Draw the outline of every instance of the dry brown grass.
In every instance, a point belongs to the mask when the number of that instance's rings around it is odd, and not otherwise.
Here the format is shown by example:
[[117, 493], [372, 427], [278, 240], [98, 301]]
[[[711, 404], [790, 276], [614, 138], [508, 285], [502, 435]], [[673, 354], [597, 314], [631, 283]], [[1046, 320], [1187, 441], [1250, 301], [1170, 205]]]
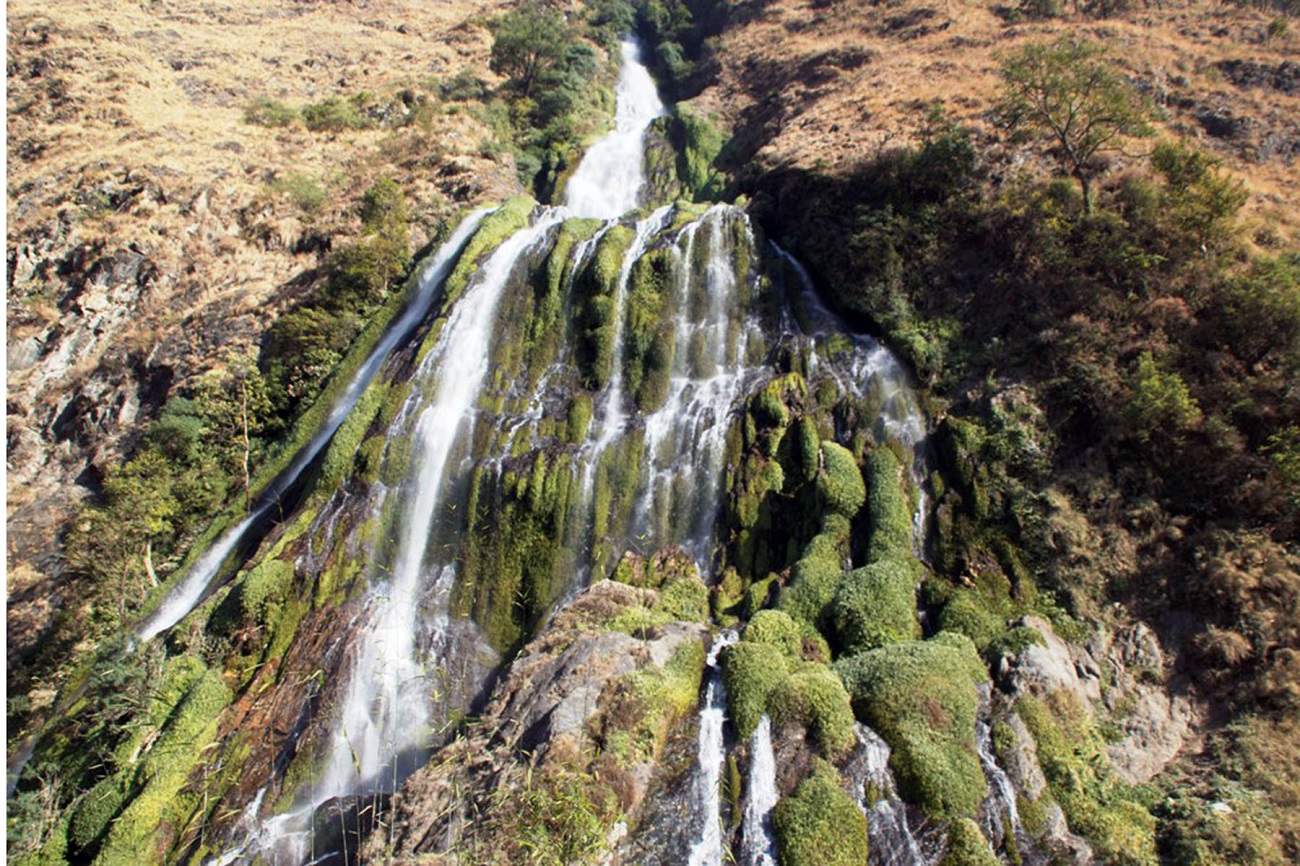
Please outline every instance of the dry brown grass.
[[770, 2], [755, 20], [729, 31], [723, 38], [721, 82], [699, 98], [704, 105], [742, 123], [760, 146], [757, 157], [765, 165], [847, 171], [886, 147], [910, 141], [933, 105], [985, 137], [996, 135], [987, 115], [999, 91], [998, 55], [1031, 40], [1046, 40], [1070, 30], [1109, 45], [1112, 57], [1134, 81], [1161, 94], [1164, 134], [1187, 138], [1219, 155], [1253, 192], [1246, 216], [1272, 229], [1276, 245], [1300, 243], [1300, 163], [1279, 158], [1255, 159], [1247, 146], [1208, 137], [1195, 115], [1202, 109], [1222, 109], [1268, 130], [1300, 140], [1300, 96], [1273, 89], [1239, 87], [1226, 80], [1216, 64], [1230, 60], [1254, 61], [1271, 66], [1296, 57], [1300, 36], [1264, 41], [1267, 14], [1206, 2], [1140, 11], [1102, 21], [1075, 17], [1010, 25], [994, 11], [999, 3], [940, 3], [935, 0], [874, 3], [869, 0], [845, 0], [823, 10], [802, 2]]

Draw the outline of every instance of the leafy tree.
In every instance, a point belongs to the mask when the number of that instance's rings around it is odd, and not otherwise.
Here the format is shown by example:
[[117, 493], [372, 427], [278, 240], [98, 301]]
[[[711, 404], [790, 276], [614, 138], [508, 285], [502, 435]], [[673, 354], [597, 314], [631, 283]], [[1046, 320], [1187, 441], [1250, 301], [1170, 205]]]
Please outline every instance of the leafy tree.
[[506, 75], [522, 97], [530, 97], [534, 87], [546, 71], [561, 63], [574, 38], [567, 28], [564, 15], [557, 10], [530, 3], [505, 15], [497, 22], [491, 51], [490, 68], [496, 73]]
[[251, 484], [251, 461], [271, 414], [271, 403], [266, 382], [258, 369], [254, 353], [246, 350], [229, 352], [225, 368], [207, 372], [196, 380], [194, 387], [197, 402], [221, 453], [227, 463], [238, 465], [242, 476], [247, 510]]
[[1067, 172], [1080, 183], [1086, 213], [1092, 210], [1092, 181], [1105, 170], [1098, 157], [1103, 151], [1117, 149], [1122, 136], [1148, 134], [1146, 103], [1140, 95], [1120, 78], [1103, 59], [1101, 46], [1066, 35], [1049, 44], [1031, 43], [1002, 59], [1003, 95], [995, 110], [1001, 123], [1012, 132], [1013, 138], [1034, 138], [1053, 142], [1053, 154]]
[[1181, 432], [1198, 423], [1202, 417], [1201, 410], [1177, 371], [1164, 371], [1149, 351], [1144, 351], [1139, 357], [1126, 413], [1131, 424], [1133, 435], [1141, 442], [1149, 441], [1155, 431], [1168, 431], [1175, 442], [1179, 441]]

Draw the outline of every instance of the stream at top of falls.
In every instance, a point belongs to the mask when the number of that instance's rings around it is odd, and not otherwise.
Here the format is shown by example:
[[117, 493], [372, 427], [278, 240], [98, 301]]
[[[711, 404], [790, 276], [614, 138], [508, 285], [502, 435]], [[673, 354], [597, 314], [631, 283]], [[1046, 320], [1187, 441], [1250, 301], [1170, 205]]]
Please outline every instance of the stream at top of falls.
[[[279, 747], [276, 769], [248, 769], [243, 802], [226, 804], [239, 819], [210, 863], [321, 864], [348, 839], [326, 839], [321, 827], [361, 800], [392, 794], [440, 746], [453, 719], [472, 710], [509, 642], [527, 638], [557, 601], [610, 574], [623, 553], [678, 549], [692, 558], [707, 581], [719, 572], [716, 525], [722, 512], [728, 444], [749, 394], [781, 373], [775, 355], [803, 357], [808, 376], [879, 407], [872, 434], [916, 454], [918, 474], [926, 427], [900, 364], [871, 339], [851, 334], [820, 300], [798, 262], [761, 245], [744, 211], [727, 205], [642, 208], [645, 129], [665, 110], [634, 43], [624, 42], [615, 129], [591, 147], [570, 179], [563, 206], [540, 208], [482, 257], [459, 298], [431, 325], [405, 382], [376, 381], [385, 358], [414, 334], [473, 234], [493, 218], [477, 214], [462, 224], [426, 270], [431, 300], [418, 319], [393, 329], [334, 410], [326, 427], [293, 463], [302, 474], [367, 388], [391, 385], [397, 401], [373, 434], [369, 481], [346, 479], [315, 520], [295, 569], [320, 583], [340, 559], [356, 563], [359, 592], [343, 595], [336, 659]], [[722, 825], [719, 785], [729, 746], [718, 655], [734, 634], [726, 634], [712, 648], [701, 708], [695, 800], [699, 810], [692, 864], [720, 864], [732, 856], [730, 834]], [[764, 718], [750, 743], [741, 855], [746, 864], [769, 866], [774, 860], [770, 824], [776, 793], [771, 724]], [[241, 523], [203, 555], [181, 585], [199, 588], [166, 603], [138, 634], [150, 638], [186, 616], [251, 529]], [[484, 585], [487, 565], [511, 554], [501, 539], [531, 531], [534, 518], [547, 529], [547, 544], [518, 559], [519, 583], [503, 604]], [[549, 325], [521, 334], [517, 322], [537, 319], [549, 303]], [[530, 592], [542, 595], [536, 609], [510, 620]], [[306, 666], [291, 673], [304, 681], [320, 671]], [[507, 641], [484, 624], [505, 622]]]

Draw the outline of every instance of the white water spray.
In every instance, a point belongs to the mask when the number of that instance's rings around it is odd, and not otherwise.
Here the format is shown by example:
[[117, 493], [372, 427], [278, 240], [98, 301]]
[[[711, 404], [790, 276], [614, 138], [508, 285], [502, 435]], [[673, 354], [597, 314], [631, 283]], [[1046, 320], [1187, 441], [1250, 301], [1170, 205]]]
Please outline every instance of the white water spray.
[[621, 42], [623, 66], [617, 87], [615, 129], [591, 146], [567, 184], [564, 205], [576, 216], [609, 220], [618, 218], [637, 208], [644, 179], [642, 167], [645, 131], [653, 120], [663, 114], [665, 107], [658, 94], [655, 83], [648, 70], [640, 61], [640, 49], [636, 42], [625, 40]]
[[742, 854], [739, 866], [777, 866], [771, 817], [779, 797], [776, 782], [776, 769], [771, 736], [771, 721], [765, 713], [761, 718], [750, 740], [746, 803], [742, 827]]
[[492, 209], [480, 209], [466, 218], [423, 268], [414, 293], [404, 309], [369, 355], [333, 406], [323, 426], [293, 460], [258, 497], [259, 504], [238, 524], [221, 535], [195, 563], [154, 612], [136, 627], [139, 640], [147, 641], [181, 620], [206, 596], [212, 581], [230, 554], [245, 541], [251, 529], [262, 524], [283, 494], [289, 490], [330, 441], [394, 349], [408, 339], [412, 331], [428, 315], [465, 243]]
[[716, 638], [707, 656], [706, 671], [708, 678], [705, 703], [700, 709], [697, 753], [696, 800], [702, 822], [700, 839], [691, 849], [688, 866], [722, 866], [724, 853], [722, 826], [720, 780], [726, 757], [724, 731], [726, 699], [719, 662], [721, 650], [738, 640], [735, 631], [726, 631]]

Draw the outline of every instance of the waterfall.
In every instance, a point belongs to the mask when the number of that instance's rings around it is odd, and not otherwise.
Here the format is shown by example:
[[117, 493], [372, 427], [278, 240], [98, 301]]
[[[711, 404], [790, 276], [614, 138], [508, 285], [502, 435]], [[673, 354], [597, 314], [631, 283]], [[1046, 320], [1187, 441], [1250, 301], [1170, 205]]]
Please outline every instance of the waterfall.
[[428, 316], [445, 280], [467, 242], [490, 211], [482, 208], [466, 218], [422, 269], [414, 292], [403, 310], [365, 360], [336, 401], [320, 430], [258, 497], [258, 503], [244, 519], [221, 535], [195, 563], [155, 611], [137, 626], [138, 639], [145, 641], [170, 628], [188, 614], [206, 595], [221, 566], [236, 548], [253, 541], [252, 530], [263, 525], [280, 498], [292, 487], [330, 441], [394, 349], [409, 339], [416, 326]]
[[664, 113], [664, 105], [659, 96], [656, 85], [647, 68], [641, 63], [639, 44], [625, 39], [621, 44], [622, 70], [617, 87], [615, 129], [591, 146], [566, 186], [565, 205], [575, 216], [607, 220], [619, 218], [639, 205], [639, 197], [643, 181], [643, 152], [645, 131], [653, 120]]
[[[744, 242], [753, 245], [753, 236], [746, 218], [732, 208], [716, 205], [682, 231], [674, 251], [679, 273], [674, 327], [676, 335], [668, 395], [663, 405], [645, 418], [646, 484], [638, 511], [641, 531], [654, 544], [671, 538], [681, 544], [701, 566], [706, 580], [723, 469], [725, 442], [733, 408], [753, 367], [747, 363], [748, 340], [758, 324], [735, 301], [738, 288], [728, 227], [737, 222]], [[700, 229], [708, 228], [702, 280], [691, 279]]]
[[875, 732], [859, 722], [855, 729], [859, 746], [844, 773], [852, 782], [857, 794], [859, 804], [868, 819], [870, 866], [927, 866], [932, 861], [923, 852], [920, 842], [908, 824], [905, 805], [897, 793], [889, 766], [890, 748]]
[[[883, 439], [896, 442], [912, 455], [910, 472], [918, 497], [913, 516], [914, 553], [924, 560], [925, 519], [928, 509], [926, 488], [927, 468], [925, 462], [926, 422], [904, 369], [895, 356], [870, 336], [852, 332], [821, 299], [806, 268], [795, 258], [775, 244], [770, 244], [775, 252], [796, 275], [799, 285], [799, 293], [790, 300], [795, 308], [793, 314], [787, 313], [782, 323], [785, 332], [806, 335], [817, 351], [810, 354], [810, 373], [821, 368], [819, 354], [830, 358], [827, 371], [842, 390], [859, 397], [874, 396], [880, 403], [879, 433]], [[837, 348], [837, 343], [847, 342], [847, 348]]]
[[[334, 556], [362, 561], [366, 592], [347, 601], [345, 648], [323, 695], [304, 713], [312, 722], [285, 742], [294, 779], [308, 778], [299, 790], [272, 790], [281, 812], [240, 821], [218, 862], [297, 865], [321, 854], [319, 830], [357, 798], [393, 793], [437, 745], [449, 707], [468, 708], [437, 695], [451, 688], [472, 693], [485, 684], [495, 651], [531, 635], [557, 591], [555, 579], [587, 581], [599, 551], [616, 557], [629, 548], [681, 546], [711, 578], [728, 437], [747, 393], [776, 374], [766, 346], [777, 311], [761, 303], [760, 252], [747, 217], [736, 207], [661, 207], [651, 213], [629, 214], [640, 204], [645, 126], [664, 110], [633, 43], [624, 43], [616, 129], [589, 150], [568, 184], [565, 207], [542, 209], [480, 261], [463, 293], [426, 341], [411, 379], [378, 417], [391, 418], [370, 458], [383, 464], [369, 481], [350, 481], [315, 524], [299, 569], [319, 576]], [[802, 269], [789, 257], [801, 290], [789, 292], [776, 335], [807, 349], [809, 377], [830, 378], [861, 403], [879, 400], [883, 419], [876, 433], [920, 454], [926, 429], [901, 366], [874, 340], [851, 335], [821, 303]], [[690, 864], [720, 866], [729, 855], [719, 784], [727, 758], [726, 703], [718, 655], [737, 635], [727, 631], [711, 646], [700, 713], [694, 790], [699, 836], [690, 852]], [[774, 865], [769, 818], [777, 797], [770, 723], [765, 717], [751, 740], [741, 853], [749, 866]], [[586, 326], [576, 311], [598, 299], [614, 361], [600, 389], [584, 379], [574, 331]], [[646, 321], [635, 323], [637, 292], [656, 294], [652, 318], [659, 390], [644, 398]], [[451, 272], [480, 218], [458, 230], [426, 277], [434, 292]], [[505, 549], [515, 519], [530, 538], [563, 543], [537, 560], [531, 547]], [[601, 240], [616, 230], [628, 249], [595, 272]], [[496, 573], [474, 558], [480, 552], [519, 579], [494, 597]], [[554, 332], [540, 337], [510, 318], [521, 312]], [[516, 629], [491, 643], [485, 622], [494, 618]], [[905, 835], [906, 819], [889, 782], [886, 802]], [[547, 487], [564, 487], [547, 511], [537, 505]], [[581, 427], [572, 420], [579, 398], [588, 410]], [[418, 318], [383, 353], [409, 337]], [[546, 293], [550, 319], [536, 313]]]
[[701, 819], [701, 837], [691, 849], [688, 866], [722, 866], [724, 853], [720, 782], [727, 752], [724, 737], [724, 729], [726, 700], [719, 659], [722, 649], [738, 640], [735, 631], [725, 631], [714, 640], [706, 659], [706, 699], [700, 710], [697, 752], [696, 801]]
[[[1009, 833], [1014, 843], [1024, 833], [1018, 812], [1015, 789], [1008, 775], [998, 763], [992, 747], [991, 730], [987, 722], [979, 719], [974, 727], [977, 751], [988, 786], [989, 794], [981, 809], [982, 817], [981, 825], [986, 838], [996, 851], [1004, 847]], [[986, 699], [988, 687], [986, 683], [981, 688], [981, 697]]]
[[764, 713], [750, 739], [746, 802], [742, 827], [742, 854], [739, 866], [777, 866], [772, 833], [771, 814], [780, 796], [776, 786], [776, 770], [771, 737], [771, 721]]

